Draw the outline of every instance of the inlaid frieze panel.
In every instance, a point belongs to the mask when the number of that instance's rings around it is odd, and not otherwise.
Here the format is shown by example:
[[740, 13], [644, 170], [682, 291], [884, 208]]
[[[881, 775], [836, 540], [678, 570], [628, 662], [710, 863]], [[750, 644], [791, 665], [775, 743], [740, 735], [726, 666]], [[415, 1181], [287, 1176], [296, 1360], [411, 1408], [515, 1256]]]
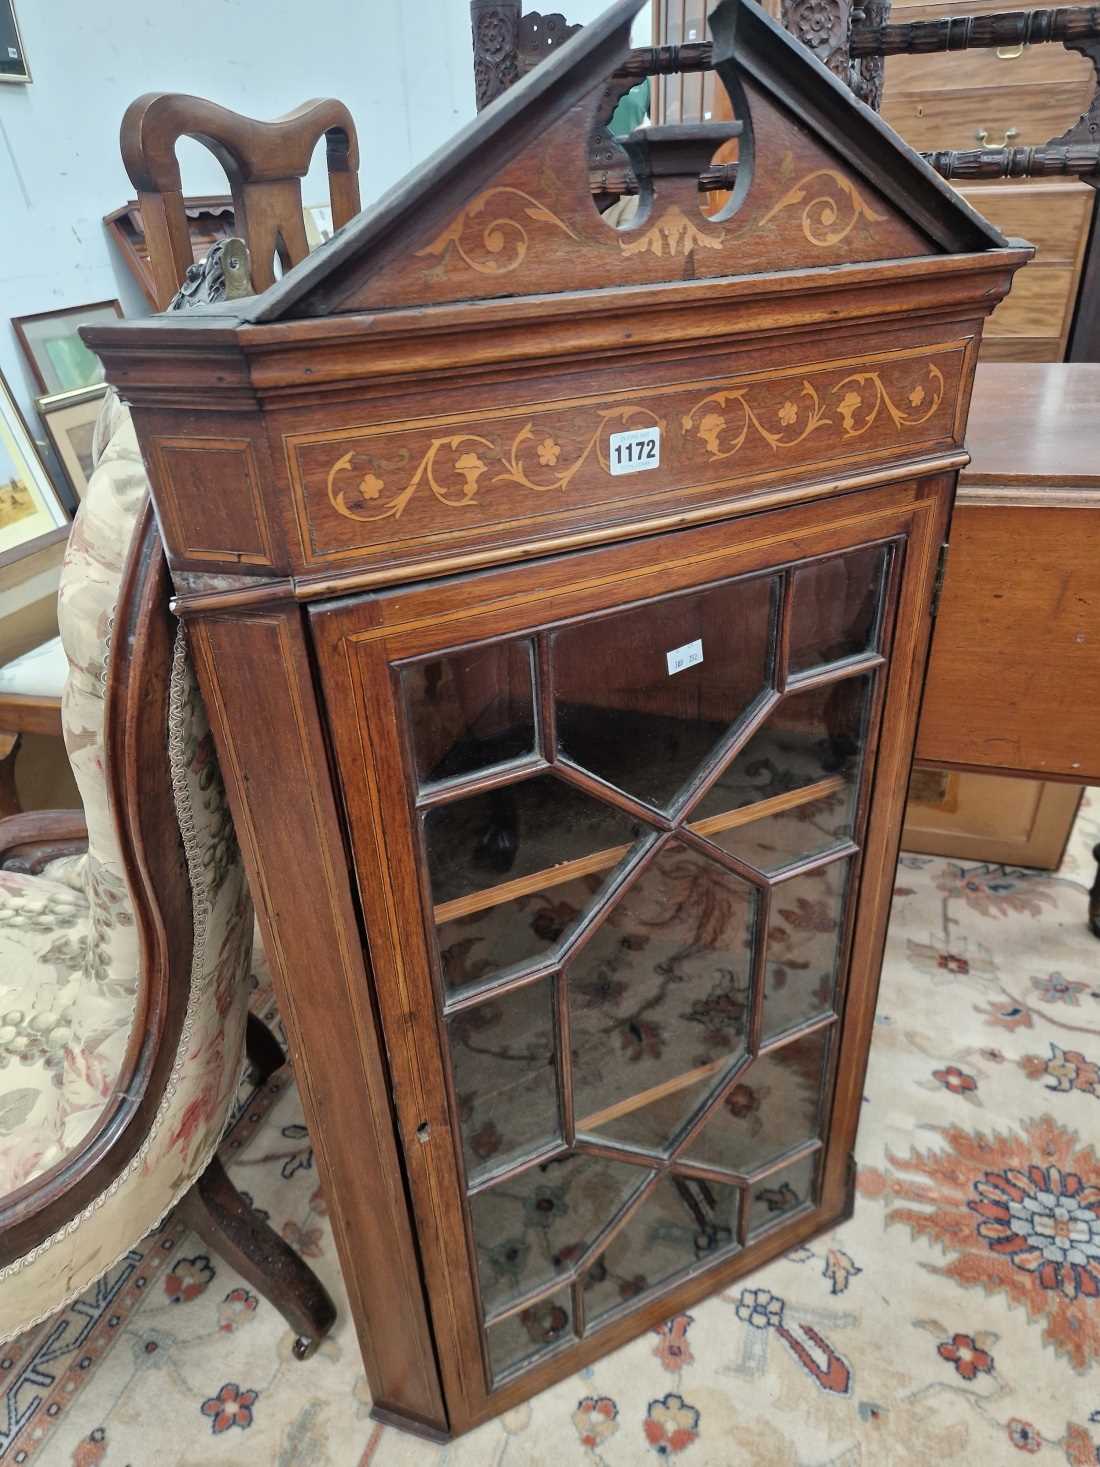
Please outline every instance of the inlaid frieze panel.
[[803, 477], [826, 466], [872, 462], [959, 443], [955, 413], [967, 341], [955, 341], [719, 379], [708, 378], [594, 396], [285, 437], [287, 458], [306, 562], [366, 552], [390, 553], [402, 547], [448, 550], [483, 540], [487, 531], [547, 534], [610, 501], [619, 517], [626, 505], [635, 513], [758, 483], [776, 477]]

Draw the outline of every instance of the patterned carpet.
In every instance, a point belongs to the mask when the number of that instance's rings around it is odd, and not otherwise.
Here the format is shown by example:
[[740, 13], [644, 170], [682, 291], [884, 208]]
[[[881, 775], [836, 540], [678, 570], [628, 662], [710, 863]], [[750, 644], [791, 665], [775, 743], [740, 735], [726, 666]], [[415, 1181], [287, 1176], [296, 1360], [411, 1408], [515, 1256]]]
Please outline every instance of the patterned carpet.
[[[1084, 926], [1090, 847], [1100, 836], [1100, 800], [1083, 809], [1065, 865], [1052, 875], [918, 857], [902, 857], [859, 1145], [859, 1195], [854, 1220], [444, 1450], [371, 1423], [365, 1381], [345, 1309], [333, 1337], [312, 1362], [296, 1363], [283, 1319], [172, 1218], [76, 1306], [9, 1348], [0, 1365], [7, 1410], [0, 1420], [0, 1463], [54, 1467], [245, 1467], [398, 1467], [638, 1463], [650, 1452], [696, 1467], [853, 1467], [857, 1464], [1017, 1463], [1028, 1457], [1079, 1467], [1100, 1463], [1100, 1053], [1100, 946]], [[234, 1177], [343, 1300], [329, 1224], [294, 1089], [244, 1098], [229, 1144]]]

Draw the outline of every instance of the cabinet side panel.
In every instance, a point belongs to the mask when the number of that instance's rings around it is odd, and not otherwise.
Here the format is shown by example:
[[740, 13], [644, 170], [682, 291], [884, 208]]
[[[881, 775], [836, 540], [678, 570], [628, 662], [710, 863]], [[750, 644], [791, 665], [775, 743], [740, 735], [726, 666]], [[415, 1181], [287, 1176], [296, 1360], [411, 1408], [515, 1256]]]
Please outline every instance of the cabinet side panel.
[[851, 952], [848, 985], [842, 1017], [841, 1054], [846, 1057], [837, 1075], [829, 1134], [839, 1139], [831, 1154], [823, 1185], [823, 1206], [839, 1209], [850, 1186], [840, 1137], [848, 1136], [847, 1148], [854, 1146], [858, 1125], [907, 794], [932, 629], [931, 605], [939, 546], [946, 538], [955, 485], [954, 475], [942, 475], [921, 482], [899, 594], [883, 723], [876, 761], [869, 825], [863, 855], [863, 870]]
[[401, 1416], [404, 1424], [446, 1433], [447, 1422], [392, 1119], [387, 1078], [348, 878], [343, 842], [297, 608], [281, 608], [253, 616], [195, 619], [188, 625], [198, 676], [209, 711], [237, 830], [295, 1063], [295, 1072], [331, 1208], [340, 1258], [376, 1408]]

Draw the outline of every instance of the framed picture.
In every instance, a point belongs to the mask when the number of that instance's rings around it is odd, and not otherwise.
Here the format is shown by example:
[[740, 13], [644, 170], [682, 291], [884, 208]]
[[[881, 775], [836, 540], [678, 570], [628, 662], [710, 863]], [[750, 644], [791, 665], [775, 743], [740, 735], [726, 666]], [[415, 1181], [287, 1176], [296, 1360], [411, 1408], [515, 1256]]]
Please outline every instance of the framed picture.
[[25, 55], [12, 0], [0, 0], [0, 82], [19, 83], [29, 83], [32, 79]]
[[38, 398], [37, 406], [49, 439], [65, 472], [77, 501], [83, 498], [92, 469], [92, 445], [95, 426], [103, 398], [107, 390], [103, 383], [67, 392]]
[[86, 387], [103, 382], [104, 376], [101, 362], [83, 343], [78, 334], [80, 326], [115, 322], [124, 313], [117, 299], [14, 318], [12, 323], [40, 393], [50, 395]]
[[24, 420], [4, 378], [0, 374], [0, 554], [30, 541], [67, 521], [65, 509], [49, 478]]

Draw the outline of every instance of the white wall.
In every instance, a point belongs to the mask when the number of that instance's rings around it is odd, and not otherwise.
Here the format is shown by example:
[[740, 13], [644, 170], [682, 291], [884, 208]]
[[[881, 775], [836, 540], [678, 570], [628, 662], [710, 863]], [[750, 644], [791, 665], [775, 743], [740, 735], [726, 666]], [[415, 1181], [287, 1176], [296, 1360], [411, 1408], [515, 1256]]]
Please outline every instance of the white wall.
[[[41, 427], [33, 413], [33, 387], [10, 323], [11, 317], [115, 296], [129, 315], [145, 313], [144, 299], [106, 236], [101, 217], [134, 195], [119, 154], [118, 127], [131, 99], [149, 90], [192, 92], [259, 119], [274, 117], [312, 97], [332, 95], [348, 104], [360, 134], [362, 198], [368, 202], [448, 138], [474, 111], [468, 4], [463, 0], [223, 0], [186, 7], [168, 7], [140, 0], [92, 4], [85, 0], [17, 0], [20, 25], [34, 83], [28, 86], [0, 85], [0, 366], [38, 438]], [[186, 192], [226, 192], [224, 174], [203, 147], [184, 141], [179, 151]], [[306, 203], [321, 202], [326, 196], [322, 144], [305, 189]]]
[[[43, 436], [33, 408], [33, 386], [9, 320], [15, 316], [117, 296], [129, 316], [149, 309], [102, 227], [102, 217], [134, 195], [119, 155], [118, 128], [124, 109], [137, 95], [151, 90], [191, 92], [258, 119], [280, 115], [310, 97], [332, 95], [347, 103], [359, 130], [362, 197], [365, 205], [448, 138], [474, 113], [468, 0], [215, 0], [183, 8], [158, 5], [148, 0], [15, 0], [33, 84], [0, 87], [0, 366], [38, 438]], [[186, 193], [224, 193], [224, 175], [204, 148], [184, 140], [178, 149]], [[526, 8], [562, 9], [570, 19], [588, 23], [604, 9], [606, 0], [537, 0]], [[305, 187], [305, 203], [322, 202], [326, 196], [322, 144]], [[649, 41], [649, 14], [643, 12], [634, 31], [638, 43]]]

